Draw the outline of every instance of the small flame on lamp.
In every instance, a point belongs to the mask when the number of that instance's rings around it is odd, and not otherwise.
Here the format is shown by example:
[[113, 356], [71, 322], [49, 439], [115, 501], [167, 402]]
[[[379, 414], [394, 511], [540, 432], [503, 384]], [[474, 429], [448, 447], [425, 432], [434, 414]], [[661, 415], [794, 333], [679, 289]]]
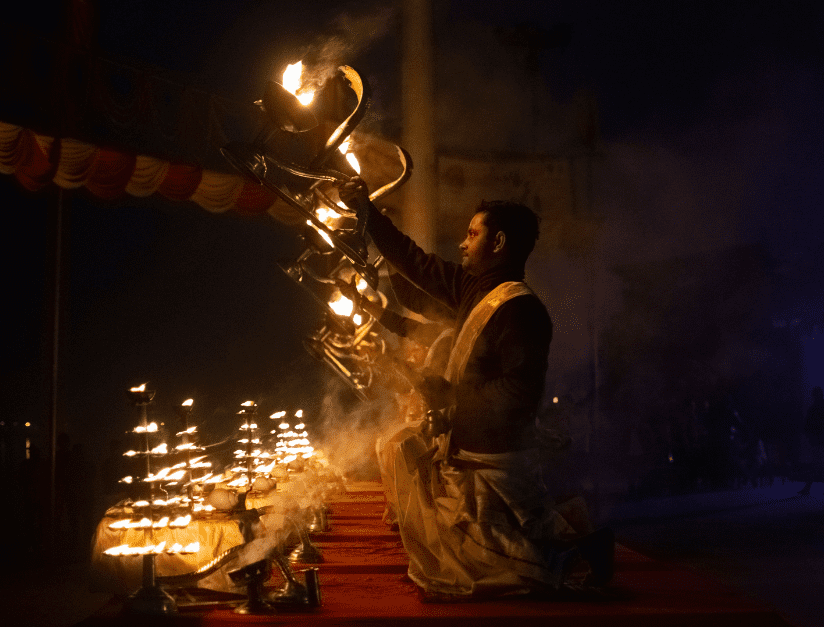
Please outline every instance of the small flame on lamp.
[[308, 225], [316, 229], [316, 230], [321, 236], [330, 246], [334, 248], [334, 243], [328, 233], [321, 229], [319, 229], [313, 224], [311, 220], [307, 220], [307, 225]]
[[349, 317], [353, 313], [354, 305], [351, 300], [339, 293], [334, 300], [330, 301], [329, 304], [330, 308], [338, 315], [345, 317]]
[[354, 170], [359, 174], [361, 173], [360, 165], [357, 159], [353, 153], [349, 152], [350, 144], [350, 140], [348, 139], [340, 144], [339, 149], [341, 153], [345, 155], [347, 160]]
[[130, 388], [130, 392], [136, 392], [134, 393], [140, 392], [144, 392], [146, 387], [146, 383], [144, 383], [139, 386]]
[[330, 208], [325, 206], [321, 206], [316, 209], [315, 213], [319, 220], [323, 222], [329, 226], [330, 222], [340, 218], [341, 214]]
[[191, 515], [187, 515], [183, 516], [179, 516], [168, 524], [171, 527], [185, 527], [190, 524], [191, 520]]
[[301, 60], [296, 63], [288, 65], [283, 74], [282, 80], [282, 84], [285, 89], [296, 96], [302, 105], [307, 106], [312, 102], [314, 95], [314, 91], [304, 89], [302, 82], [303, 66]]

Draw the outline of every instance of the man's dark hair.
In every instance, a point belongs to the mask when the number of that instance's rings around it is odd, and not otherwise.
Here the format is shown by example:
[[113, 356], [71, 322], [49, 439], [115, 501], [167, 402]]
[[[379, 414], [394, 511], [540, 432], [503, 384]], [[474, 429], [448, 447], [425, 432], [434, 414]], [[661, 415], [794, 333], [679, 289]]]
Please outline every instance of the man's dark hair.
[[504, 232], [509, 253], [513, 261], [525, 263], [532, 251], [539, 236], [540, 217], [531, 209], [522, 204], [511, 201], [481, 201], [474, 213], [484, 213], [484, 223], [489, 231], [493, 235], [499, 231]]

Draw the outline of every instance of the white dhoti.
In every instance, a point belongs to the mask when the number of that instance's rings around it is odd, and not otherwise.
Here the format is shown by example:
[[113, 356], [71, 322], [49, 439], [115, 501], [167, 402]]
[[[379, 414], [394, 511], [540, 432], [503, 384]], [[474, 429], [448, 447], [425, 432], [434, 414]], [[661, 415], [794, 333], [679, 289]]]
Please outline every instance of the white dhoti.
[[588, 525], [586, 507], [581, 498], [558, 505], [548, 494], [541, 476], [541, 457], [546, 452], [536, 449], [499, 454], [480, 454], [460, 451], [449, 457], [449, 433], [431, 439], [421, 432], [422, 422], [404, 424], [378, 443], [378, 456], [388, 502], [396, 515], [403, 543], [410, 560], [408, 575], [425, 593], [467, 596], [487, 596], [556, 590], [562, 582], [565, 568], [575, 553], [560, 541], [578, 537], [589, 529], [576, 529], [568, 521], [578, 519]]

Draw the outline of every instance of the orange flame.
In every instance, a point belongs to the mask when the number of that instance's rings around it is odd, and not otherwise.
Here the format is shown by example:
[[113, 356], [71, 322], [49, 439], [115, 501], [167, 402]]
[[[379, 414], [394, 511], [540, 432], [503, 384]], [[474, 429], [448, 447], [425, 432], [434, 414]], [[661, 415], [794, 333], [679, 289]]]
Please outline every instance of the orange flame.
[[303, 84], [302, 76], [303, 74], [303, 65], [301, 61], [296, 62], [298, 63], [288, 65], [283, 74], [282, 80], [282, 84], [285, 89], [296, 96], [303, 106], [307, 106], [312, 102], [314, 95], [314, 91], [307, 89]]

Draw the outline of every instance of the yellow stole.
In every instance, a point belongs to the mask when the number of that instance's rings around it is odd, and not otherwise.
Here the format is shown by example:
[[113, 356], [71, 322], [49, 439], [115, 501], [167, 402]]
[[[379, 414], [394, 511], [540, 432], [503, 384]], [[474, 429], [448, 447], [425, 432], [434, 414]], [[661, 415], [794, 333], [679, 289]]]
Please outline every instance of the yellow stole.
[[453, 384], [457, 384], [462, 377], [468, 360], [476, 341], [486, 324], [500, 305], [514, 297], [534, 293], [525, 283], [517, 281], [511, 281], [500, 284], [487, 294], [472, 310], [466, 320], [456, 340], [451, 353], [444, 377]]

